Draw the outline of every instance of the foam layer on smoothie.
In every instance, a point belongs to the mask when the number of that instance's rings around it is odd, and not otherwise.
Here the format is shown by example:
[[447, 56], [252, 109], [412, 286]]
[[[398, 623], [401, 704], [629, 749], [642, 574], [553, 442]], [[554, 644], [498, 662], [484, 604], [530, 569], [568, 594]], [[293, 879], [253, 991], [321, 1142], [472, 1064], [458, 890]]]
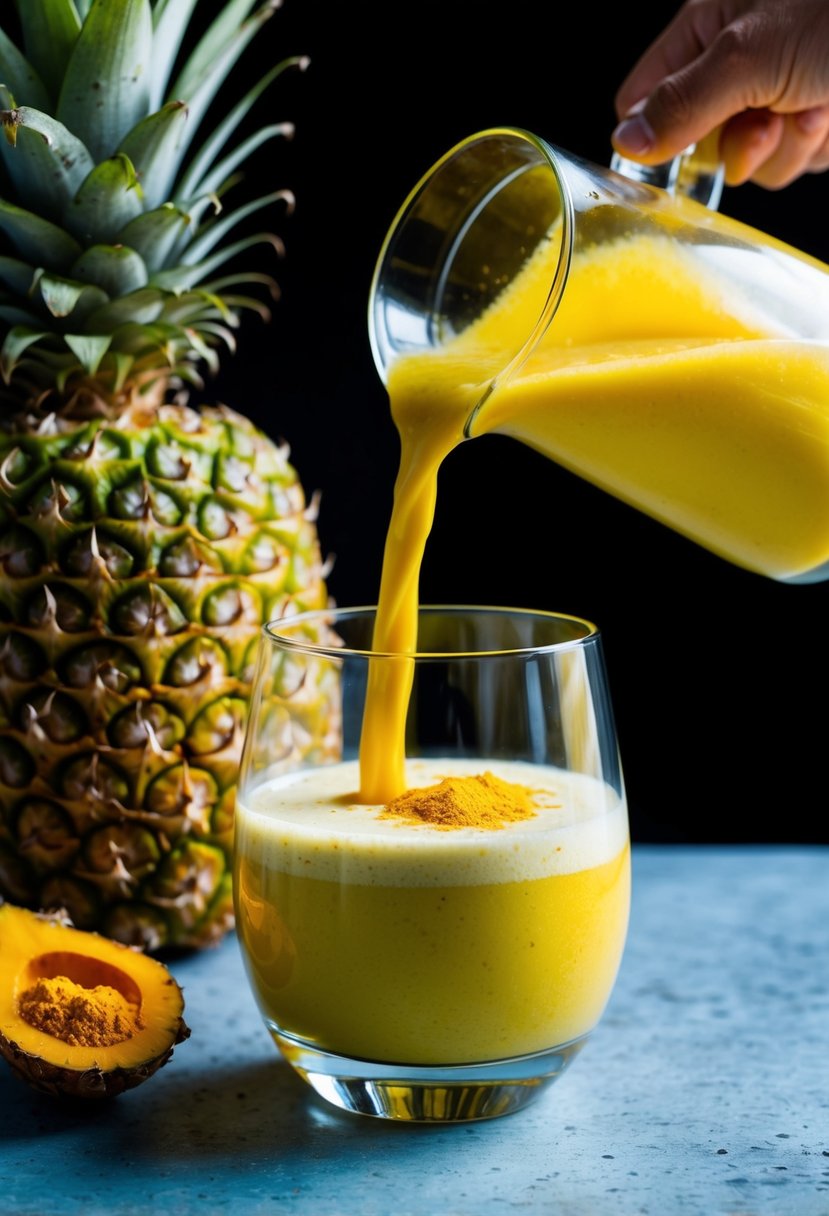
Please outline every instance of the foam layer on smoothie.
[[269, 780], [248, 793], [236, 810], [236, 827], [241, 851], [264, 868], [324, 880], [379, 886], [459, 886], [522, 881], [578, 872], [607, 863], [618, 855], [627, 842], [627, 815], [625, 801], [599, 780], [549, 767], [516, 761], [512, 762], [450, 759], [407, 760], [406, 775], [408, 788], [433, 785], [448, 776], [472, 775], [489, 769], [503, 779], [533, 789], [538, 814], [496, 830], [466, 827], [441, 830], [430, 824], [380, 817], [384, 806], [359, 804], [356, 800], [360, 777], [358, 760], [306, 772], [288, 774]]

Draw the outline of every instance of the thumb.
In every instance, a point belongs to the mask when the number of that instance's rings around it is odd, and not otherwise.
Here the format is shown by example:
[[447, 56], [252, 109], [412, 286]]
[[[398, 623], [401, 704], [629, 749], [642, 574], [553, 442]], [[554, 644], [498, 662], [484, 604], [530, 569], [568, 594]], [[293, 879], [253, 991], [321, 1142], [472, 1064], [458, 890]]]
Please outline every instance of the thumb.
[[646, 164], [657, 164], [670, 159], [699, 141], [730, 118], [749, 107], [752, 101], [745, 81], [738, 74], [722, 72], [713, 47], [679, 70], [664, 77], [647, 96], [632, 106], [611, 135], [611, 144], [622, 155]]

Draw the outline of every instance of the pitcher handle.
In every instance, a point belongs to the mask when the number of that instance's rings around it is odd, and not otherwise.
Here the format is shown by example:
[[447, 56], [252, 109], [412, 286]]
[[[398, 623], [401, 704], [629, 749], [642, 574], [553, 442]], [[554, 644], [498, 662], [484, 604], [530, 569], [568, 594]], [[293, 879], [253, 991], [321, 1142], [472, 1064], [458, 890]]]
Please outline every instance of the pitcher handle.
[[716, 128], [698, 142], [690, 146], [671, 160], [655, 165], [644, 165], [624, 157], [614, 151], [610, 164], [612, 170], [632, 180], [660, 187], [672, 194], [681, 194], [697, 201], [712, 210], [718, 210], [724, 184], [724, 167], [719, 159], [718, 150], [720, 129]]

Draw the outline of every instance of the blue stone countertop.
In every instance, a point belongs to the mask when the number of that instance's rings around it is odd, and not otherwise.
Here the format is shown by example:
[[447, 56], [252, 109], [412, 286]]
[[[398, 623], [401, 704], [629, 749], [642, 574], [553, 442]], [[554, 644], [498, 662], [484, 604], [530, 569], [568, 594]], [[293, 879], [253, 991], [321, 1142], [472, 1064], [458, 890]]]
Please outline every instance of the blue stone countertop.
[[634, 852], [634, 900], [628, 944], [615, 992], [601, 1025], [572, 1067], [531, 1106], [501, 1119], [451, 1126], [407, 1125], [342, 1113], [322, 1101], [281, 1060], [255, 1009], [233, 937], [207, 953], [187, 956], [169, 964], [185, 990], [191, 1036], [157, 1075], [112, 1103], [79, 1113], [31, 1090], [5, 1067], [0, 1068], [0, 1212], [5, 1216], [142, 1216], [146, 1213], [320, 1216], [502, 1216], [829, 1216], [829, 847], [638, 846]]

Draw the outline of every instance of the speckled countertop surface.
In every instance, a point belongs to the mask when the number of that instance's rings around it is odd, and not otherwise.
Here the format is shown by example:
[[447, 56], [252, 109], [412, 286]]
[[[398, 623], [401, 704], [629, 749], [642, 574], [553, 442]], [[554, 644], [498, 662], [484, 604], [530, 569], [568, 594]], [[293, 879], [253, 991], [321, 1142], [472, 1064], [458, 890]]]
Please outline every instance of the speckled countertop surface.
[[4, 1067], [0, 1070], [0, 1212], [5, 1216], [140, 1216], [146, 1213], [323, 1216], [501, 1216], [829, 1216], [829, 848], [639, 846], [634, 853], [635, 894], [629, 942], [616, 989], [600, 1029], [569, 1071], [531, 1107], [500, 1120], [449, 1127], [391, 1124], [338, 1112], [318, 1099], [281, 1061], [255, 1010], [232, 937], [217, 950], [170, 964], [185, 989], [190, 1036], [156, 1077], [107, 1106], [80, 1115], [32, 1092]]

